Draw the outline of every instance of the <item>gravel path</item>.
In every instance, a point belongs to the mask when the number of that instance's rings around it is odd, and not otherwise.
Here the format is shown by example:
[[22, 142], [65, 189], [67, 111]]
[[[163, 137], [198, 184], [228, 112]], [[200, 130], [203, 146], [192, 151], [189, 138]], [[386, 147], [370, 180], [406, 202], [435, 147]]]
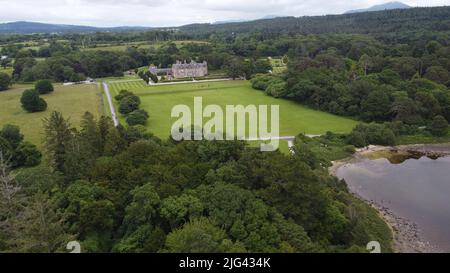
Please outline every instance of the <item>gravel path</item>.
[[119, 120], [118, 120], [114, 106], [110, 92], [108, 84], [105, 82], [103, 82], [103, 86], [108, 102], [111, 114], [112, 119], [113, 119], [114, 125], [116, 128], [119, 124]]

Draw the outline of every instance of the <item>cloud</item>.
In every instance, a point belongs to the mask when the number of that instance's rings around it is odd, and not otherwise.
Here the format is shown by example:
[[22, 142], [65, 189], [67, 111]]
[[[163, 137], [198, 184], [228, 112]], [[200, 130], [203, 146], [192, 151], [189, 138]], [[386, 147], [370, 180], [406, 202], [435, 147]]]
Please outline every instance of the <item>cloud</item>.
[[[233, 19], [257, 19], [268, 15], [291, 16], [337, 14], [354, 9], [363, 8], [390, 1], [388, 0], [337, 0], [333, 1], [323, 0], [197, 0], [75, 0], [14, 0], [0, 0], [1, 21], [16, 21], [20, 20], [67, 24], [78, 24], [100, 26], [136, 25], [149, 26], [175, 26], [192, 23], [199, 23], [212, 22]], [[450, 0], [405, 0], [404, 3], [414, 6], [450, 5]]]

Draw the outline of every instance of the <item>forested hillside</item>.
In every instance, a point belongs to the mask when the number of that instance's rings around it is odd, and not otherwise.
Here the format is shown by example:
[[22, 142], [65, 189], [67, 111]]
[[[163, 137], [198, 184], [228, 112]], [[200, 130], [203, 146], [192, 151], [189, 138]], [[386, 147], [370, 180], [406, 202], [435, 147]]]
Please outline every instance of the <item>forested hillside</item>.
[[332, 33], [368, 33], [399, 32], [417, 30], [418, 28], [431, 31], [442, 31], [450, 29], [450, 7], [435, 7], [431, 8], [417, 8], [401, 10], [391, 10], [375, 12], [351, 14], [310, 17], [289, 17], [238, 23], [223, 24], [219, 25], [205, 24], [196, 24], [180, 27], [180, 31], [197, 35], [216, 33], [252, 33], [256, 32], [262, 34], [309, 34]]

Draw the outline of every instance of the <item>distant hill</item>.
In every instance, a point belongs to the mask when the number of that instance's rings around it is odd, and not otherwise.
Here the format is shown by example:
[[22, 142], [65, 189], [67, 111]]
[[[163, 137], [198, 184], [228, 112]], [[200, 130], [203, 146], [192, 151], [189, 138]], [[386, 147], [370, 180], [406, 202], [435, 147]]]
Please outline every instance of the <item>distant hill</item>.
[[[255, 20], [236, 19], [235, 19], [234, 19], [229, 20], [217, 21], [213, 23], [211, 23], [215, 25], [222, 24], [237, 23], [241, 23], [255, 21]], [[259, 19], [256, 20], [273, 19], [278, 18], [281, 16], [273, 15], [267, 15]]]
[[260, 33], [261, 35], [284, 34], [311, 34], [334, 33], [359, 33], [363, 34], [411, 31], [450, 31], [450, 6], [432, 7], [386, 10], [373, 12], [320, 16], [288, 17], [281, 17], [273, 19], [265, 19], [240, 23], [218, 24], [194, 24], [178, 27], [177, 30], [192, 35], [207, 35], [213, 33]]
[[84, 32], [88, 32], [109, 31], [113, 32], [134, 31], [144, 30], [149, 28], [143, 27], [124, 27], [102, 28], [89, 26], [69, 25], [51, 24], [31, 22], [21, 21], [16, 22], [6, 23], [0, 24], [0, 34], [22, 34], [45, 33], [55, 33]]
[[229, 20], [217, 21], [211, 24], [222, 24], [237, 23], [247, 22], [250, 20], [238, 19], [234, 19], [236, 20], [231, 19]]
[[388, 3], [383, 4], [379, 5], [376, 5], [366, 9], [362, 9], [356, 10], [347, 11], [345, 14], [359, 13], [366, 12], [382, 11], [387, 10], [402, 9], [406, 9], [413, 8], [401, 2], [390, 2]]

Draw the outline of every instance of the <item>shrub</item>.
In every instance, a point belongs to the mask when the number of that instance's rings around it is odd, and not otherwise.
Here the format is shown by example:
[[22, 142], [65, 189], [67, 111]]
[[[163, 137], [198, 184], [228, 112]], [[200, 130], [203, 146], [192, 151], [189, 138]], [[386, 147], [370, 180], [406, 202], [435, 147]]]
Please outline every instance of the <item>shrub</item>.
[[286, 83], [280, 80], [276, 80], [270, 82], [266, 90], [266, 94], [267, 94], [276, 98], [280, 98], [284, 96], [286, 93]]
[[40, 96], [39, 92], [31, 89], [32, 90], [25, 90], [22, 95], [21, 100], [22, 106], [26, 111], [31, 113], [36, 112], [41, 112], [46, 110], [47, 108], [47, 104]]
[[54, 88], [51, 82], [52, 81], [46, 80], [39, 80], [35, 85], [35, 90], [39, 92], [41, 94], [46, 94], [50, 93], [54, 91]]
[[144, 125], [146, 124], [149, 117], [149, 114], [144, 110], [138, 109], [140, 110], [136, 110], [129, 114], [126, 119], [127, 124], [131, 126], [138, 125]]
[[251, 83], [253, 88], [259, 90], [265, 91], [271, 82], [275, 79], [276, 79], [275, 77], [266, 75], [259, 75], [252, 78]]
[[354, 154], [356, 151], [356, 150], [355, 146], [351, 145], [348, 145], [344, 147], [344, 151], [348, 153]]

